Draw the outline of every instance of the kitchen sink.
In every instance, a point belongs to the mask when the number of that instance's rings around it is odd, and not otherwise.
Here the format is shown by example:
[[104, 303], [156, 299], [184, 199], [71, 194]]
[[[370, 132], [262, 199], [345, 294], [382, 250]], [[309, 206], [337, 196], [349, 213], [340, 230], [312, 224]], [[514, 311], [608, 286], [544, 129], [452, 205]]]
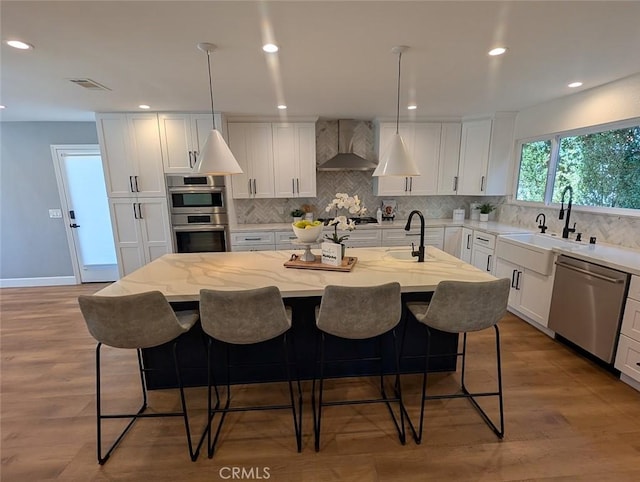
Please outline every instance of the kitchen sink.
[[544, 275], [550, 275], [552, 272], [554, 253], [552, 249], [557, 248], [567, 249], [571, 250], [584, 248], [584, 245], [566, 239], [551, 236], [533, 233], [524, 233], [520, 234], [502, 235], [497, 238], [496, 251], [496, 256]]
[[[407, 248], [401, 249], [388, 249], [383, 256], [383, 258], [390, 259], [397, 261], [417, 262], [417, 257], [411, 256], [411, 249]], [[426, 254], [425, 255], [425, 262], [435, 259]]]

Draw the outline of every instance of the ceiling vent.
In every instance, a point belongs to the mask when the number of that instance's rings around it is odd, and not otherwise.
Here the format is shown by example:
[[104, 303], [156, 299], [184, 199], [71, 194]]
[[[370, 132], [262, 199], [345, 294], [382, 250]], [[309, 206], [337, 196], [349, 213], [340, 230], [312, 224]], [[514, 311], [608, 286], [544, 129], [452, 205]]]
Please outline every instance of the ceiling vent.
[[73, 83], [86, 89], [91, 90], [95, 90], [110, 91], [111, 89], [91, 79], [85, 78], [83, 79], [68, 79]]

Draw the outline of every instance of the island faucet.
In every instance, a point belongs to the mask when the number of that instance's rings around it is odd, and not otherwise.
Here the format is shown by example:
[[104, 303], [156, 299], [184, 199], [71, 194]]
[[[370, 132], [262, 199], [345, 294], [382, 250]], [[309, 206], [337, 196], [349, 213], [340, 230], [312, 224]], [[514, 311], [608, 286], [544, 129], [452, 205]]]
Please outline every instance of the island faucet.
[[412, 250], [411, 255], [418, 258], [418, 262], [424, 262], [425, 254], [424, 238], [425, 226], [425, 222], [423, 214], [418, 210], [413, 210], [410, 214], [408, 220], [404, 229], [409, 232], [412, 218], [416, 213], [420, 218], [420, 244], [417, 251], [414, 249], [413, 242], [412, 245]]
[[566, 239], [569, 237], [569, 233], [572, 233], [576, 231], [575, 227], [576, 223], [575, 222], [573, 228], [569, 228], [571, 211], [572, 207], [572, 198], [573, 190], [571, 186], [567, 185], [564, 189], [562, 193], [561, 202], [561, 206], [559, 214], [559, 218], [560, 220], [564, 219], [565, 212], [564, 208], [564, 204], [565, 194], [569, 191], [569, 196], [566, 215], [565, 225], [562, 232], [562, 238]]

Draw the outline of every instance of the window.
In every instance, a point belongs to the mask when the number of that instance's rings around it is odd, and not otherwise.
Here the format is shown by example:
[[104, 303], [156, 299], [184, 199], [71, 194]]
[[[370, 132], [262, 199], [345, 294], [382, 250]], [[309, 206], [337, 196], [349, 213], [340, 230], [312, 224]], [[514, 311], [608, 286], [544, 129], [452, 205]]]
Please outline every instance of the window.
[[573, 203], [577, 205], [607, 208], [640, 209], [640, 126], [636, 125], [631, 127], [572, 135], [559, 135], [552, 138], [525, 142], [521, 145], [520, 165], [516, 199], [522, 201], [549, 203], [559, 203], [562, 191], [569, 184], [573, 189]]

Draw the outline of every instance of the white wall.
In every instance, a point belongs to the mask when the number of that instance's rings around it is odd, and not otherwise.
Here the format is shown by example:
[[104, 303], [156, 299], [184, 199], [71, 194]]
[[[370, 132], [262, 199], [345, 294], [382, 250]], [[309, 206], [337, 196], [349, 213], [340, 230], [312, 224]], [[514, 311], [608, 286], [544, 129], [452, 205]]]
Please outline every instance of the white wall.
[[633, 76], [566, 97], [528, 108], [519, 112], [516, 121], [515, 140], [525, 139], [546, 134], [564, 131], [640, 117], [640, 73]]

